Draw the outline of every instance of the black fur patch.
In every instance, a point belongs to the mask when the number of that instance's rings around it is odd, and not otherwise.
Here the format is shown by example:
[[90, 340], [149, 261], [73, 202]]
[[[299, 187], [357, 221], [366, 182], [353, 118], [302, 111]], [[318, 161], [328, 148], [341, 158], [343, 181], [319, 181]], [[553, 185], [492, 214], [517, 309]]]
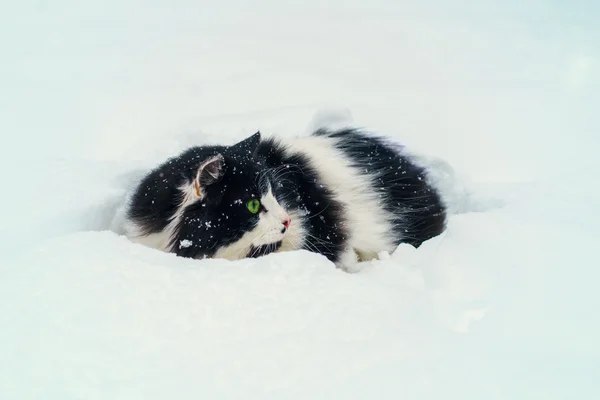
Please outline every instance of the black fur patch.
[[442, 233], [445, 228], [446, 212], [438, 193], [426, 183], [426, 171], [401, 154], [399, 150], [388, 144], [384, 138], [366, 134], [356, 129], [348, 129], [333, 131], [322, 129], [315, 132], [314, 136], [324, 136], [336, 139], [336, 147], [340, 150], [352, 161], [352, 165], [366, 177], [371, 178], [372, 188], [380, 196], [383, 206], [393, 217], [396, 244], [407, 243], [417, 247], [425, 241]]
[[190, 184], [194, 178], [197, 170], [202, 161], [223, 152], [227, 148], [224, 146], [209, 146], [205, 147], [192, 147], [181, 154], [168, 160], [147, 174], [138, 185], [131, 199], [128, 210], [127, 217], [135, 222], [141, 229], [144, 235], [160, 232], [168, 225], [170, 219], [175, 213], [183, 198], [179, 187]]

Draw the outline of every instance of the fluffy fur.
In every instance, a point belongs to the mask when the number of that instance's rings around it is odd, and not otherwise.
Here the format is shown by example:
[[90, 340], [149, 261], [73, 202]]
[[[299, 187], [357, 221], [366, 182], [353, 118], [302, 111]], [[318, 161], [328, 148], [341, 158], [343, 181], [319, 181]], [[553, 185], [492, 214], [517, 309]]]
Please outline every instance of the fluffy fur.
[[[398, 148], [382, 138], [353, 129], [330, 130], [320, 129], [309, 136], [290, 140], [271, 138], [261, 139], [260, 132], [232, 146], [204, 146], [191, 148], [154, 169], [138, 185], [128, 206], [125, 227], [126, 235], [134, 241], [185, 257], [237, 259], [262, 256], [271, 252], [304, 249], [322, 254], [341, 268], [349, 269], [359, 260], [370, 260], [383, 251], [393, 252], [400, 243], [408, 243], [416, 247], [445, 230], [446, 213], [438, 193], [428, 183], [425, 170], [415, 164]], [[260, 211], [254, 214], [248, 207], [248, 202], [253, 199], [260, 200]]]

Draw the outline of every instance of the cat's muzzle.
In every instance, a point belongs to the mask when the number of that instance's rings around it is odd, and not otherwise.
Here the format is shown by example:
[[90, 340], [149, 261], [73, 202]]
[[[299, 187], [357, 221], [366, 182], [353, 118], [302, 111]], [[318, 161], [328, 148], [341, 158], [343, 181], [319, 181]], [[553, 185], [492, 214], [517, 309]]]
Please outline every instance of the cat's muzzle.
[[250, 250], [247, 257], [251, 258], [255, 258], [267, 255], [278, 250], [282, 244], [282, 240], [277, 242], [271, 243], [254, 247], [256, 246], [251, 246]]

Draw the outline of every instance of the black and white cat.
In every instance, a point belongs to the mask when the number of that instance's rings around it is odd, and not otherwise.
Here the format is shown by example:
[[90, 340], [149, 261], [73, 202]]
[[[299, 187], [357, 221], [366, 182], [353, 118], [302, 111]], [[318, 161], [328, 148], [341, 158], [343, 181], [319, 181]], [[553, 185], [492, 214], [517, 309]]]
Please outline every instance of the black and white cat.
[[440, 195], [428, 182], [425, 169], [412, 162], [402, 150], [385, 139], [356, 129], [318, 130], [309, 136], [292, 139], [262, 138], [259, 132], [232, 146], [204, 146], [190, 148], [178, 156], [168, 160], [145, 176], [136, 188], [126, 210], [125, 233], [131, 240], [185, 257], [237, 259], [262, 256], [271, 252], [303, 249], [322, 254], [341, 268], [350, 269], [360, 260], [374, 259], [381, 251], [393, 252], [401, 242], [417, 247], [424, 241], [438, 235], [445, 229], [446, 211]]

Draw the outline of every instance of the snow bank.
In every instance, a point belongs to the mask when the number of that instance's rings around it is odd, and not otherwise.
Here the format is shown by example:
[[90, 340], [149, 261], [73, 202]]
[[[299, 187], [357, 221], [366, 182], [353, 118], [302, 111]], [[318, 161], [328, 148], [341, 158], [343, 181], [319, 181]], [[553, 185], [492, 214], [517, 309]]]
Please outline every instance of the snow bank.
[[[600, 357], [597, 284], [599, 259], [595, 247], [598, 237], [600, 192], [597, 188], [599, 130], [595, 104], [599, 104], [597, 4], [504, 3], [427, 1], [418, 5], [372, 1], [366, 6], [344, 1], [331, 6], [263, 2], [202, 5], [186, 1], [170, 4], [106, 1], [93, 6], [64, 0], [50, 4], [14, 2], [0, 13], [0, 40], [6, 50], [0, 57], [0, 129], [5, 143], [0, 149], [3, 189], [0, 234], [0, 399], [241, 399], [439, 399], [558, 399], [599, 397], [595, 374]], [[323, 257], [303, 251], [233, 262], [219, 260], [191, 261], [130, 243], [118, 233], [119, 212], [129, 189], [147, 169], [193, 143], [231, 143], [257, 130], [285, 135], [300, 134], [319, 124], [339, 125], [347, 123], [378, 130], [405, 144], [427, 165], [453, 213], [447, 232], [416, 249], [405, 245], [350, 274], [339, 271]]]

